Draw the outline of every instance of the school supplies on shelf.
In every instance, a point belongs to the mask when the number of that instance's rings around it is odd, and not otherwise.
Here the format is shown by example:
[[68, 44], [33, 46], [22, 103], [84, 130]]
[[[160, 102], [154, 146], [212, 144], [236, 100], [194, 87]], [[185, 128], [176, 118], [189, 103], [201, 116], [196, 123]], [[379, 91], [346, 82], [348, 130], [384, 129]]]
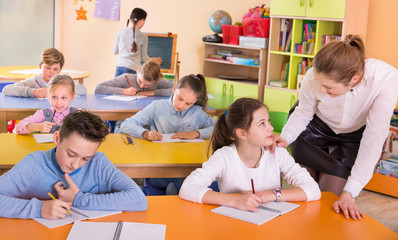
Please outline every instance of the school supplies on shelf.
[[212, 212], [244, 221], [255, 224], [260, 225], [277, 217], [285, 214], [301, 206], [293, 203], [285, 202], [269, 202], [264, 204], [260, 204], [257, 212], [245, 211], [230, 207], [222, 206], [211, 210]]
[[53, 228], [61, 226], [72, 223], [76, 221], [78, 221], [90, 219], [94, 219], [102, 217], [119, 213], [123, 212], [121, 211], [99, 211], [85, 210], [74, 207], [71, 207], [70, 210], [71, 214], [66, 216], [64, 217], [65, 218], [52, 220], [43, 218], [34, 218], [34, 220], [47, 227], [48, 228]]
[[158, 224], [139, 223], [129, 222], [88, 222], [76, 221], [73, 225], [66, 240], [94, 239], [99, 240], [120, 239], [118, 240], [131, 239], [159, 240], [165, 240], [166, 225]]
[[175, 133], [172, 133], [168, 134], [162, 134], [162, 140], [156, 141], [152, 141], [155, 143], [174, 143], [178, 142], [183, 143], [197, 143], [204, 142], [204, 140], [202, 139], [172, 139], [171, 137], [176, 134]]
[[33, 136], [37, 143], [52, 143], [53, 141], [53, 133], [49, 133], [47, 134], [33, 134]]

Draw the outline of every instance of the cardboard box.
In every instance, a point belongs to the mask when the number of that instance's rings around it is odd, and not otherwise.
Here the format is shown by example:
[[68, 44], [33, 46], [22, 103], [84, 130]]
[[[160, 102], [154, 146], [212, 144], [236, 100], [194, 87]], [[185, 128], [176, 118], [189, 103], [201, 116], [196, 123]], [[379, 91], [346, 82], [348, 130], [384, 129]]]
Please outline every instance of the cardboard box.
[[241, 46], [257, 48], [268, 48], [268, 40], [270, 39], [266, 38], [252, 37], [240, 36], [239, 39], [239, 45]]

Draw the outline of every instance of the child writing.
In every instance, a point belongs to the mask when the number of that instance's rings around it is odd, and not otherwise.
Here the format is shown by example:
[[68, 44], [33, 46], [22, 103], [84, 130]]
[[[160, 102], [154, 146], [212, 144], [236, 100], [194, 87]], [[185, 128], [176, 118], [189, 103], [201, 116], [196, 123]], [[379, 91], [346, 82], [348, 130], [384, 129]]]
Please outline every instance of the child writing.
[[27, 117], [19, 122], [16, 126], [16, 132], [19, 134], [26, 134], [34, 132], [39, 132], [46, 133], [50, 132], [52, 133], [59, 129], [61, 123], [64, 117], [70, 113], [76, 111], [77, 109], [70, 106], [71, 101], [75, 98], [74, 83], [70, 76], [66, 75], [56, 75], [50, 82], [49, 94], [48, 98], [50, 102], [51, 106], [50, 108], [41, 109], [36, 111], [34, 115]]
[[[113, 164], [104, 154], [96, 151], [109, 132], [107, 125], [97, 116], [86, 111], [77, 111], [66, 116], [60, 130], [54, 133], [54, 143], [57, 147], [46, 151], [39, 151], [29, 154], [19, 162], [9, 171], [0, 177], [0, 217], [13, 218], [36, 218], [40, 217], [50, 219], [64, 218], [70, 206], [90, 210], [112, 210], [135, 211], [145, 211], [147, 207], [147, 200], [138, 186], [126, 175], [116, 168]], [[48, 193], [54, 195], [57, 199], [51, 200]]]
[[[159, 64], [163, 63], [161, 58], [150, 58], [147, 53], [148, 45], [148, 36], [139, 30], [144, 26], [147, 15], [146, 11], [140, 8], [134, 8], [127, 22], [126, 28], [121, 30], [118, 34], [116, 40], [113, 50], [113, 54], [119, 54], [116, 64], [116, 70], [115, 77], [116, 77], [124, 73], [130, 73], [135, 74], [141, 65], [141, 62], [147, 62], [153, 60]], [[132, 27], [128, 27], [130, 20], [132, 23]]]
[[[121, 125], [120, 132], [130, 135], [137, 138], [143, 138], [152, 141], [162, 140], [162, 134], [175, 133], [172, 138], [185, 139], [192, 139], [199, 138], [206, 139], [210, 137], [215, 123], [215, 120], [204, 111], [207, 103], [207, 94], [205, 81], [203, 76], [199, 74], [195, 75], [191, 74], [184, 77], [176, 83], [173, 89], [173, 95], [168, 99], [155, 101], [133, 116], [125, 120]], [[182, 180], [170, 179], [151, 179], [152, 184], [156, 186], [165, 187], [170, 190], [165, 194], [177, 194], [178, 190], [181, 186]], [[143, 127], [150, 126], [150, 130]]]
[[[210, 142], [213, 154], [202, 166], [191, 173], [184, 182], [181, 188], [180, 197], [194, 202], [228, 206], [244, 210], [256, 211], [260, 204], [272, 201], [311, 201], [320, 199], [320, 191], [318, 186], [305, 169], [299, 166], [284, 148], [277, 148], [273, 154], [263, 148], [273, 144], [273, 128], [270, 123], [267, 109], [265, 105], [256, 99], [242, 98], [235, 101], [224, 114], [221, 114], [217, 120]], [[282, 175], [293, 188], [281, 190], [280, 176]], [[214, 180], [218, 180], [220, 192], [215, 192], [207, 188]], [[252, 192], [251, 180], [253, 180], [255, 193]]]
[[106, 94], [129, 95], [142, 95], [151, 96], [155, 95], [160, 96], [169, 96], [172, 94], [174, 83], [161, 78], [161, 70], [159, 64], [152, 61], [144, 63], [138, 70], [138, 74], [134, 74], [126, 73], [107, 81], [101, 83], [96, 87], [95, 92], [97, 94]]
[[[41, 56], [41, 61], [39, 64], [42, 73], [41, 74], [24, 80], [16, 83], [5, 86], [3, 90], [3, 93], [8, 96], [26, 97], [43, 98], [47, 97], [48, 92], [47, 89], [49, 81], [55, 76], [60, 73], [64, 64], [64, 55], [55, 48], [51, 48], [44, 51]], [[76, 83], [75, 86], [75, 91], [77, 95], [86, 95], [86, 88], [81, 84]]]

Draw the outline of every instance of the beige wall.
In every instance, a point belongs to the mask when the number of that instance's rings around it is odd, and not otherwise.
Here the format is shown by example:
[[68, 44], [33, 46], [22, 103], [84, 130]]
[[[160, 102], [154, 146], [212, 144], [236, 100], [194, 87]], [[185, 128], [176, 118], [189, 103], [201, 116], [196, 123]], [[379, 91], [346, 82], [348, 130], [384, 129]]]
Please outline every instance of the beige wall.
[[[181, 76], [192, 73], [201, 73], [203, 67], [202, 44], [201, 37], [212, 33], [208, 25], [208, 18], [213, 11], [220, 9], [226, 10], [232, 17], [233, 22], [240, 21], [244, 13], [251, 7], [259, 3], [254, 0], [204, 0], [200, 1], [184, 0], [157, 0], [143, 1], [121, 0], [120, 21], [112, 21], [93, 17], [95, 1], [77, 1], [78, 5], [73, 5], [73, 1], [57, 0], [58, 23], [56, 27], [57, 36], [56, 46], [63, 52], [66, 58], [65, 68], [70, 68], [89, 71], [90, 77], [84, 82], [89, 92], [93, 93], [95, 86], [102, 81], [109, 79], [114, 75], [116, 56], [112, 52], [113, 45], [118, 31], [126, 26], [126, 22], [133, 7], [140, 7], [149, 12], [146, 23], [142, 31], [147, 32], [170, 32], [178, 34], [177, 49], [180, 53], [181, 69]], [[397, 42], [398, 36], [397, 18], [398, 0], [370, 0], [370, 6], [368, 26], [368, 33], [366, 41], [367, 56], [383, 60], [398, 68], [398, 46]], [[75, 9], [79, 9], [81, 4], [87, 12], [88, 21], [76, 21]]]
[[[131, 11], [134, 7], [140, 7], [146, 10], [148, 14], [146, 24], [141, 31], [148, 32], [170, 32], [178, 34], [177, 45], [177, 50], [180, 54], [181, 67], [180, 76], [192, 73], [201, 73], [203, 68], [202, 37], [213, 33], [208, 25], [209, 16], [213, 11], [221, 9], [226, 11], [231, 15], [233, 23], [242, 19], [244, 13], [251, 7], [259, 2], [256, 0], [204, 0], [200, 1], [182, 0], [155, 0], [143, 1], [121, 0], [120, 21], [113, 21], [93, 17], [95, 6], [95, 1], [77, 1], [78, 5], [73, 5], [73, 1], [67, 1], [57, 0], [60, 19], [59, 30], [59, 38], [56, 45], [64, 54], [66, 59], [65, 68], [70, 68], [88, 71], [91, 75], [84, 83], [89, 93], [93, 93], [95, 86], [99, 83], [113, 77], [115, 70], [114, 66], [117, 56], [112, 53], [114, 42], [118, 31], [126, 26], [126, 22], [130, 15]], [[75, 9], [79, 9], [81, 4], [87, 12], [88, 21], [76, 21]]]

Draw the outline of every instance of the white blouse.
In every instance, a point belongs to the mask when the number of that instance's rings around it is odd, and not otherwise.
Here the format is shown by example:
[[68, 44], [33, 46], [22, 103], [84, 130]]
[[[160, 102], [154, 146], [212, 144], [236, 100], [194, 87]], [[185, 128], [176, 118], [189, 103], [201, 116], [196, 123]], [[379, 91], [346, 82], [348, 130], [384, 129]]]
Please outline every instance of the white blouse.
[[225, 193], [239, 193], [243, 191], [251, 191], [251, 179], [253, 179], [255, 190], [258, 191], [271, 190], [281, 186], [280, 177], [282, 175], [290, 185], [303, 189], [307, 197], [307, 201], [317, 200], [320, 199], [321, 195], [318, 185], [309, 174], [307, 170], [299, 166], [284, 148], [276, 148], [274, 155], [268, 151], [264, 151], [264, 149], [257, 168], [249, 168], [240, 159], [235, 145], [230, 145], [219, 149], [211, 156], [207, 162], [203, 163], [202, 167], [195, 170], [186, 178], [182, 186], [179, 194], [181, 198], [195, 202], [202, 203], [202, 198], [207, 191], [211, 190], [209, 187], [213, 181], [218, 180], [218, 184], [220, 192]]
[[371, 179], [374, 167], [380, 157], [382, 146], [388, 134], [390, 120], [398, 97], [398, 70], [386, 63], [382, 61], [374, 59], [366, 59], [364, 76], [360, 84], [354, 87], [344, 95], [332, 98], [328, 94], [319, 92], [320, 85], [315, 79], [312, 67], [305, 76], [300, 91], [299, 100], [299, 104], [287, 122], [282, 131], [281, 136], [290, 144], [304, 131], [315, 114], [331, 128], [336, 134], [353, 132], [366, 125], [360, 144], [358, 155], [347, 182], [344, 189], [357, 196], [361, 190], [368, 182]]

